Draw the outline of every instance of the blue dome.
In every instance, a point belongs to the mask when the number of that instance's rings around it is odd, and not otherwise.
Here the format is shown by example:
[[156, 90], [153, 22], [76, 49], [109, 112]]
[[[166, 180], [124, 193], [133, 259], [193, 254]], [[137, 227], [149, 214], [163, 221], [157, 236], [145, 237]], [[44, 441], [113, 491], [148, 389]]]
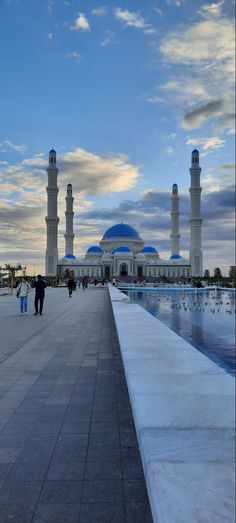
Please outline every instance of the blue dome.
[[157, 251], [155, 247], [149, 246], [147, 246], [143, 248], [141, 252], [146, 253], [157, 253]]
[[103, 239], [112, 238], [122, 237], [126, 237], [136, 239], [140, 239], [140, 237], [137, 231], [132, 227], [127, 224], [121, 223], [113, 226], [108, 229], [104, 234]]
[[56, 151], [52, 148], [49, 152], [49, 153], [53, 153], [56, 154]]
[[127, 246], [120, 246], [118, 247], [114, 249], [113, 248], [112, 254], [114, 254], [118, 252], [132, 252], [130, 248]]
[[87, 253], [103, 253], [103, 249], [102, 251], [101, 247], [97, 246], [90, 246], [92, 247], [88, 248]]
[[73, 254], [69, 253], [70, 254], [66, 254], [65, 258], [72, 259], [76, 259], [76, 258]]
[[176, 260], [181, 258], [181, 256], [177, 254], [173, 254], [170, 258], [170, 260]]
[[192, 155], [194, 153], [198, 153], [199, 155], [199, 151], [195, 148], [192, 152]]

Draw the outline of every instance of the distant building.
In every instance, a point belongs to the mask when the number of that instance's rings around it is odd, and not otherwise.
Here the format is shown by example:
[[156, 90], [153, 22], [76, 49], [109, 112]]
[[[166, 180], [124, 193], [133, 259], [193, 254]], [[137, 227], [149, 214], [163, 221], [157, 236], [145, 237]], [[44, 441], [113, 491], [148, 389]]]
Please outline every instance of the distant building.
[[125, 223], [115, 224], [106, 230], [99, 244], [89, 247], [84, 257], [78, 258], [74, 255], [73, 248], [74, 235], [73, 230], [73, 220], [74, 216], [73, 205], [74, 201], [71, 184], [67, 184], [66, 209], [65, 256], [58, 261], [57, 239], [58, 235], [57, 198], [58, 193], [57, 180], [58, 169], [56, 163], [56, 153], [53, 148], [49, 153], [48, 182], [47, 192], [48, 196], [48, 213], [46, 218], [47, 230], [46, 275], [50, 276], [63, 275], [67, 269], [73, 271], [75, 279], [87, 276], [93, 278], [131, 278], [144, 279], [149, 277], [156, 278], [164, 277], [168, 278], [195, 277], [202, 276], [201, 226], [202, 222], [201, 213], [201, 198], [199, 152], [195, 149], [192, 153], [190, 197], [191, 211], [189, 223], [191, 240], [190, 249], [190, 260], [184, 259], [179, 253], [179, 200], [177, 183], [172, 186], [171, 209], [171, 255], [169, 259], [165, 260], [161, 258], [155, 247], [146, 245], [135, 228]]
[[234, 265], [235, 266], [230, 266], [229, 271], [229, 276], [230, 278], [235, 280], [236, 278], [236, 266]]

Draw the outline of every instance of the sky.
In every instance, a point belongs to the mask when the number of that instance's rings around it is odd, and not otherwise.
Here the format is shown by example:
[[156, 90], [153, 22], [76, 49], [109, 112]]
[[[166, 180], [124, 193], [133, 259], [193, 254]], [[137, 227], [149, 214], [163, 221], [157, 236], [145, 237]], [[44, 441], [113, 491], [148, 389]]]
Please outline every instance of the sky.
[[170, 212], [172, 183], [178, 183], [180, 202], [180, 254], [189, 258], [190, 234], [189, 226], [190, 208], [189, 186], [190, 182], [191, 151], [196, 147], [200, 154], [202, 197], [202, 241], [204, 270], [220, 266], [223, 275], [228, 275], [229, 266], [234, 264], [234, 204], [235, 141], [234, 50], [234, 2], [230, 0], [211, 2], [196, 0], [103, 0], [0, 0], [0, 121], [0, 266], [9, 263], [26, 265], [28, 274], [45, 271], [47, 183], [48, 152], [53, 147], [57, 152], [58, 179], [59, 257], [65, 256], [65, 200], [67, 183], [72, 183], [74, 200], [74, 254], [81, 259], [89, 246], [97, 244], [109, 227], [122, 221], [136, 228], [146, 244], [156, 246], [161, 258], [168, 259], [170, 255]]

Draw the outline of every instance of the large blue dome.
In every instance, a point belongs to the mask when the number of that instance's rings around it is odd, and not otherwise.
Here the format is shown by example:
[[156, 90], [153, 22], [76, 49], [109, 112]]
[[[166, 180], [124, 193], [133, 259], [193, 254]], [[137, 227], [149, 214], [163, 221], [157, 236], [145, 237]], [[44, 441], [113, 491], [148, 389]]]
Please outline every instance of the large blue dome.
[[89, 249], [88, 247], [87, 254], [90, 253], [102, 254], [103, 253], [103, 249], [102, 251], [101, 247], [97, 246], [91, 246]]
[[170, 260], [177, 260], [181, 258], [181, 256], [177, 254], [173, 254], [170, 258]]
[[121, 223], [119, 223], [109, 228], [104, 234], [103, 239], [123, 237], [126, 237], [136, 239], [141, 239], [138, 233], [134, 228], [127, 224]]
[[141, 252], [146, 253], [157, 253], [157, 251], [155, 247], [151, 246], [147, 246], [143, 248]]
[[120, 246], [112, 250], [112, 254], [114, 254], [118, 252], [118, 253], [121, 252], [132, 252], [130, 248], [127, 246]]

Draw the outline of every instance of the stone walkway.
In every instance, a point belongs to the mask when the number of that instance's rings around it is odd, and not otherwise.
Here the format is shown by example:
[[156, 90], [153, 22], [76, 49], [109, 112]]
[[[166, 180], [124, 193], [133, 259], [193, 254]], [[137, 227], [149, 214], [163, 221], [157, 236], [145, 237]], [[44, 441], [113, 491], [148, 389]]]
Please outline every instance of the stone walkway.
[[66, 289], [48, 289], [43, 317], [33, 317], [33, 298], [31, 298], [30, 316], [19, 317], [18, 303], [15, 297], [1, 297], [0, 306], [1, 331], [0, 354], [0, 523], [148, 523], [152, 522], [140, 457], [112, 312], [107, 288], [76, 291], [70, 301]]

